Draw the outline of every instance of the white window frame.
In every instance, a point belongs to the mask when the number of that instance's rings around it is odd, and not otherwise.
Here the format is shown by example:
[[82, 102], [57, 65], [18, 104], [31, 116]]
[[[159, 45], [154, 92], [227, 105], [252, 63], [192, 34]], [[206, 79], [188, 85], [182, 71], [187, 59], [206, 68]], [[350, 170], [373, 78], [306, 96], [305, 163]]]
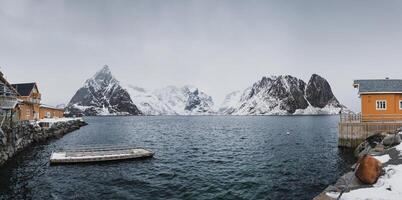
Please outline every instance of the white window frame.
[[[376, 110], [381, 110], [382, 111], [387, 110], [387, 101], [385, 100], [376, 100]], [[384, 108], [378, 107], [379, 104], [377, 104], [382, 102], [384, 102], [385, 103]]]
[[399, 109], [402, 110], [402, 100], [399, 100]]

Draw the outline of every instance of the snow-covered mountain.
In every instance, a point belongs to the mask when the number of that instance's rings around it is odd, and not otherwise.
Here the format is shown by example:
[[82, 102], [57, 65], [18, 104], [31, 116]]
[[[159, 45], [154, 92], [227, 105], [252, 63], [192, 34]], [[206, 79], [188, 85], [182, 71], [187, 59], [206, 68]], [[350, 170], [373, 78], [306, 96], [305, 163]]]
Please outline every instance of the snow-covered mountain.
[[145, 115], [199, 115], [212, 114], [214, 113], [213, 108], [214, 104], [212, 98], [212, 97], [201, 91], [197, 88], [192, 86], [185, 86], [181, 87], [169, 86], [164, 88], [153, 90], [148, 90], [130, 85], [128, 85], [127, 88], [132, 100]]
[[345, 108], [336, 98], [333, 94], [329, 83], [323, 78], [318, 75], [313, 74], [307, 85], [303, 80], [288, 75], [282, 76], [263, 77], [262, 79], [243, 91], [236, 91], [227, 95], [224, 101], [218, 110], [214, 110], [214, 103], [212, 97], [195, 87], [191, 86], [176, 87], [172, 86], [154, 90], [150, 90], [130, 85], [123, 87], [118, 80], [114, 78], [108, 66], [105, 65], [101, 70], [97, 72], [94, 76], [86, 81], [83, 87], [78, 90], [65, 109], [67, 114], [74, 115], [84, 115], [88, 116], [99, 115], [206, 115], [214, 114], [233, 115], [285, 115], [296, 114], [300, 115], [307, 114], [338, 114], [341, 110]]
[[227, 95], [220, 109], [220, 114], [241, 115], [297, 115], [338, 114], [341, 110], [345, 108], [336, 98], [333, 94], [329, 83], [323, 78], [316, 74], [313, 73], [307, 85], [303, 80], [288, 75], [284, 76], [278, 76], [264, 77], [259, 81], [255, 83], [250, 87], [241, 92], [235, 92]]
[[114, 78], [108, 66], [106, 64], [101, 70], [96, 73], [93, 77], [87, 80], [82, 88], [80, 88], [72, 98], [66, 108], [66, 113], [73, 115], [83, 115], [87, 116], [102, 115], [138, 115], [142, 113], [133, 102], [130, 97], [127, 91], [120, 85], [119, 81]]

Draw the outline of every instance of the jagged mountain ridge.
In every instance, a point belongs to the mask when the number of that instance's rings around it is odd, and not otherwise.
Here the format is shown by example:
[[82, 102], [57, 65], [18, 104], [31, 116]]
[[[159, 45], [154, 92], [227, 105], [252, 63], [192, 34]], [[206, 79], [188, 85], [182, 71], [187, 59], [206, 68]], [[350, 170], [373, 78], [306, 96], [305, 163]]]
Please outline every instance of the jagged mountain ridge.
[[70, 115], [83, 115], [87, 116], [106, 115], [138, 115], [142, 114], [140, 110], [137, 107], [132, 101], [127, 91], [121, 86], [119, 81], [113, 77], [112, 73], [106, 64], [101, 70], [97, 72], [94, 76], [86, 81], [83, 87], [78, 90], [72, 98], [66, 108], [66, 112]]
[[226, 97], [221, 107], [220, 111], [222, 114], [235, 115], [283, 115], [306, 114], [338, 114], [341, 110], [345, 108], [336, 98], [333, 94], [329, 84], [324, 78], [314, 73], [307, 84], [302, 80], [292, 76], [288, 75], [265, 77], [240, 93], [236, 93], [236, 95], [230, 94]]
[[214, 113], [213, 109], [214, 103], [212, 97], [201, 91], [197, 88], [192, 86], [185, 86], [181, 87], [169, 86], [164, 88], [153, 90], [149, 90], [142, 88], [136, 87], [128, 84], [127, 88], [133, 101], [145, 115], [199, 115], [212, 114]]
[[118, 80], [114, 78], [110, 71], [109, 67], [105, 65], [101, 70], [97, 72], [94, 76], [86, 81], [83, 87], [78, 90], [69, 103], [66, 108], [66, 113], [73, 115], [84, 115], [88, 116], [97, 115], [207, 115], [221, 114], [226, 115], [281, 115], [304, 114], [337, 114], [345, 107], [341, 105], [334, 95], [328, 82], [319, 75], [313, 74], [307, 84], [302, 80], [289, 75], [264, 77], [243, 91], [238, 91], [228, 94], [219, 109], [214, 109], [214, 103], [212, 97], [195, 87], [191, 86], [176, 87], [172, 86], [154, 90], [150, 90], [130, 85], [122, 87]]

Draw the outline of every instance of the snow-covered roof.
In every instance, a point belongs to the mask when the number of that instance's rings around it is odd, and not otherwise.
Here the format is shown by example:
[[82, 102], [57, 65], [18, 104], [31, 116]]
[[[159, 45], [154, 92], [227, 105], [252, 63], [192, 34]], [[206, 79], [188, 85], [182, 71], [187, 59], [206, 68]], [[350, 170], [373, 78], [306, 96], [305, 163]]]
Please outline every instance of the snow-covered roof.
[[359, 89], [359, 94], [372, 93], [402, 93], [402, 79], [373, 79], [371, 80], [355, 80], [354, 83], [354, 87]]
[[41, 104], [40, 107], [45, 108], [53, 109], [62, 110], [62, 111], [65, 109], [61, 108], [58, 108], [56, 107], [43, 104]]

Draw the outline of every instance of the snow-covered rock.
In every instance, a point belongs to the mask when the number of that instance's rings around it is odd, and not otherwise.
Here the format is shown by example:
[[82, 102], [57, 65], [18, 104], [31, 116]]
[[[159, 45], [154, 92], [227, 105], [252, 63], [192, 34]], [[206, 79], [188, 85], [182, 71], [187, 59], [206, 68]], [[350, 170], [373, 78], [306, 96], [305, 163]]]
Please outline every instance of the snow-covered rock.
[[255, 83], [250, 87], [246, 89], [241, 93], [235, 92], [228, 95], [225, 99], [220, 109], [221, 114], [240, 115], [309, 115], [332, 114], [337, 114], [346, 107], [342, 106], [333, 94], [329, 83], [323, 78], [315, 74], [314, 73], [307, 84], [302, 80], [292, 76], [278, 76], [264, 77], [259, 81]]
[[96, 73], [93, 77], [87, 80], [82, 88], [80, 88], [72, 98], [66, 108], [66, 113], [70, 115], [84, 115], [88, 116], [101, 115], [138, 115], [142, 113], [140, 111], [131, 99], [127, 91], [120, 85], [119, 81], [114, 78], [108, 66], [106, 64], [101, 70]]
[[136, 87], [128, 84], [127, 89], [133, 101], [145, 115], [201, 115], [212, 114], [214, 113], [213, 108], [214, 104], [212, 98], [212, 97], [201, 91], [197, 88], [192, 86], [185, 86], [181, 87], [169, 86], [164, 88], [153, 90], [149, 90], [142, 88]]

